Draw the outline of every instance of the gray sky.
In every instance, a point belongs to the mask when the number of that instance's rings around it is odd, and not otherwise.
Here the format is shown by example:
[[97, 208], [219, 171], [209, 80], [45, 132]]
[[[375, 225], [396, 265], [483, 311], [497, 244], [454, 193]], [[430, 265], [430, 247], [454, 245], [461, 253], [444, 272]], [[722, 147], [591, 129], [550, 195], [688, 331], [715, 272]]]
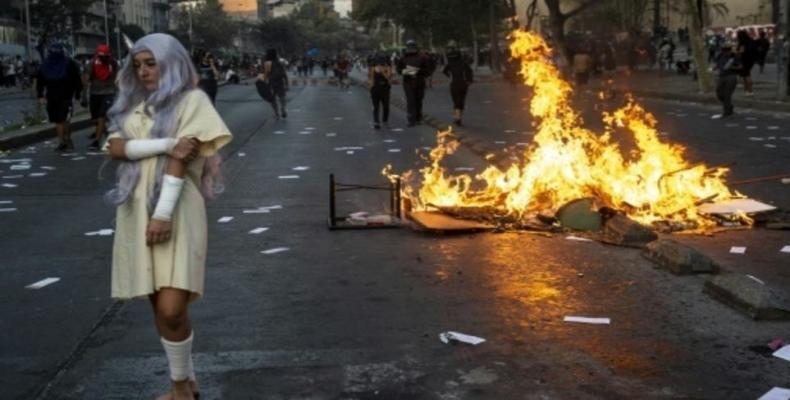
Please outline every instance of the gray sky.
[[347, 15], [351, 10], [352, 4], [351, 6], [352, 1], [350, 0], [334, 0], [334, 6], [336, 11], [342, 16], [347, 16]]

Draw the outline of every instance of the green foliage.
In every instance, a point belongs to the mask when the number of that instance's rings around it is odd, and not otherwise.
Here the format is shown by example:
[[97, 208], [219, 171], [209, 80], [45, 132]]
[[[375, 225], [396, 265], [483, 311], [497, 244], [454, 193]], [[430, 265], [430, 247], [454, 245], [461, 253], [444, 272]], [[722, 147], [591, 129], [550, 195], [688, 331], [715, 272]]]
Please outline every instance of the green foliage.
[[[174, 10], [177, 27], [177, 37], [188, 39], [183, 43], [189, 47], [197, 47], [215, 51], [225, 47], [232, 47], [232, 38], [236, 36], [239, 28], [238, 24], [231, 19], [224, 10], [222, 4], [217, 0], [206, 0], [190, 9], [188, 5]], [[192, 43], [189, 42], [190, 23], [192, 34]]]
[[66, 37], [72, 33], [71, 28], [79, 13], [85, 12], [96, 0], [39, 0], [30, 3], [31, 20], [35, 22], [36, 26], [40, 29], [39, 40], [37, 48], [43, 59], [44, 50], [52, 38], [58, 39]]
[[131, 40], [135, 42], [147, 34], [142, 28], [135, 24], [122, 24], [121, 27], [122, 32], [128, 36]]

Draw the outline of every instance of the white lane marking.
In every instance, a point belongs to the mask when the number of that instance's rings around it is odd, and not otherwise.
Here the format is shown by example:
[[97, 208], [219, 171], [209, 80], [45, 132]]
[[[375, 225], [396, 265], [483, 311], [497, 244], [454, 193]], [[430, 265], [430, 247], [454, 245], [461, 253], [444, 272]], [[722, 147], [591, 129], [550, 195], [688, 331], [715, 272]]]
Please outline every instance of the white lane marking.
[[283, 252], [289, 251], [291, 249], [287, 247], [278, 247], [276, 248], [269, 249], [267, 250], [261, 251], [262, 254], [266, 254], [269, 255], [278, 253]]
[[58, 282], [61, 278], [53, 277], [49, 277], [34, 283], [26, 286], [25, 288], [30, 289], [40, 289], [51, 284]]

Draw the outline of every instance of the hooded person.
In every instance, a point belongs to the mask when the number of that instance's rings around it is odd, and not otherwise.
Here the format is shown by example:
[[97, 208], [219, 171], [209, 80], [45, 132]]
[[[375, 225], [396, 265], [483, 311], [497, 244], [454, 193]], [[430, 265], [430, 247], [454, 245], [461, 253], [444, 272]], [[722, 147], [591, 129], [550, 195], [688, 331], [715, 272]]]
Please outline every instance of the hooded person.
[[76, 62], [66, 55], [64, 46], [58, 42], [49, 47], [48, 54], [40, 68], [37, 80], [37, 96], [41, 104], [46, 104], [49, 121], [55, 124], [56, 132], [60, 142], [55, 151], [66, 151], [74, 148], [71, 138], [70, 121], [73, 109], [72, 99], [79, 100], [82, 92], [82, 84], [79, 67]]
[[465, 106], [465, 101], [469, 87], [474, 79], [473, 71], [468, 62], [464, 59], [463, 55], [457, 48], [453, 41], [448, 45], [447, 54], [447, 63], [442, 72], [451, 79], [450, 86], [450, 91], [453, 103], [454, 113], [454, 123], [460, 127], [462, 124], [462, 117]]
[[106, 132], [106, 115], [113, 103], [117, 89], [115, 82], [119, 67], [117, 62], [113, 59], [109, 46], [105, 44], [101, 44], [97, 46], [94, 57], [90, 60], [83, 73], [83, 84], [87, 86], [89, 94], [89, 106], [91, 117], [96, 124], [95, 136], [93, 141], [90, 146], [91, 150], [98, 150], [102, 139]]
[[397, 73], [403, 76], [403, 86], [407, 104], [408, 122], [410, 126], [414, 126], [422, 121], [422, 106], [424, 98], [426, 82], [426, 78], [431, 69], [427, 58], [420, 52], [416, 42], [410, 39], [406, 44], [403, 57], [398, 62], [396, 68]]
[[207, 245], [207, 225], [205, 199], [221, 189], [217, 184], [219, 156], [217, 151], [231, 141], [232, 135], [204, 91], [197, 88], [198, 75], [188, 53], [176, 39], [167, 34], [153, 33], [135, 42], [118, 76], [118, 96], [108, 114], [110, 135], [103, 149], [113, 158], [120, 161], [117, 186], [107, 194], [107, 200], [117, 206], [111, 275], [111, 296], [116, 299], [148, 298], [153, 307], [155, 324], [168, 361], [171, 385], [169, 393], [159, 399], [194, 399], [198, 391], [191, 353], [194, 336], [187, 305], [203, 295]]

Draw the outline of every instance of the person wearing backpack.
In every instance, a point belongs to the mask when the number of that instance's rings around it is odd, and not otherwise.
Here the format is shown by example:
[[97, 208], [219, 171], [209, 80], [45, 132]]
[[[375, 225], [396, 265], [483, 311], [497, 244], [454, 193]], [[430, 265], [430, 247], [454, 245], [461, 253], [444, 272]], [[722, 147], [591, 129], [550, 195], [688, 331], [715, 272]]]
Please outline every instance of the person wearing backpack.
[[88, 103], [92, 119], [96, 125], [95, 136], [89, 148], [94, 151], [100, 150], [100, 143], [103, 137], [106, 133], [106, 115], [114, 101], [117, 90], [117, 87], [115, 82], [119, 67], [117, 62], [112, 58], [110, 48], [107, 44], [99, 44], [96, 49], [95, 56], [90, 60], [83, 73], [83, 85], [88, 88], [89, 98]]
[[60, 142], [55, 150], [60, 152], [73, 150], [73, 142], [71, 138], [70, 121], [73, 109], [72, 99], [80, 100], [82, 90], [82, 81], [80, 75], [80, 68], [76, 62], [66, 55], [64, 45], [60, 43], [54, 43], [49, 47], [48, 54], [41, 67], [36, 82], [37, 96], [41, 105], [46, 105], [49, 121], [55, 124], [55, 129]]
[[288, 77], [284, 66], [280, 60], [275, 49], [269, 49], [266, 53], [264, 62], [261, 69], [256, 86], [261, 86], [260, 90], [269, 91], [272, 96], [264, 96], [265, 100], [269, 101], [273, 109], [277, 119], [287, 117], [286, 104], [286, 93], [288, 89]]
[[[390, 94], [392, 71], [390, 60], [385, 55], [381, 54], [374, 57], [369, 68], [369, 74], [368, 81], [370, 88], [371, 99], [373, 103], [373, 107], [374, 129], [381, 129], [381, 121], [387, 126], [389, 115]], [[379, 118], [380, 110], [382, 118]]]

